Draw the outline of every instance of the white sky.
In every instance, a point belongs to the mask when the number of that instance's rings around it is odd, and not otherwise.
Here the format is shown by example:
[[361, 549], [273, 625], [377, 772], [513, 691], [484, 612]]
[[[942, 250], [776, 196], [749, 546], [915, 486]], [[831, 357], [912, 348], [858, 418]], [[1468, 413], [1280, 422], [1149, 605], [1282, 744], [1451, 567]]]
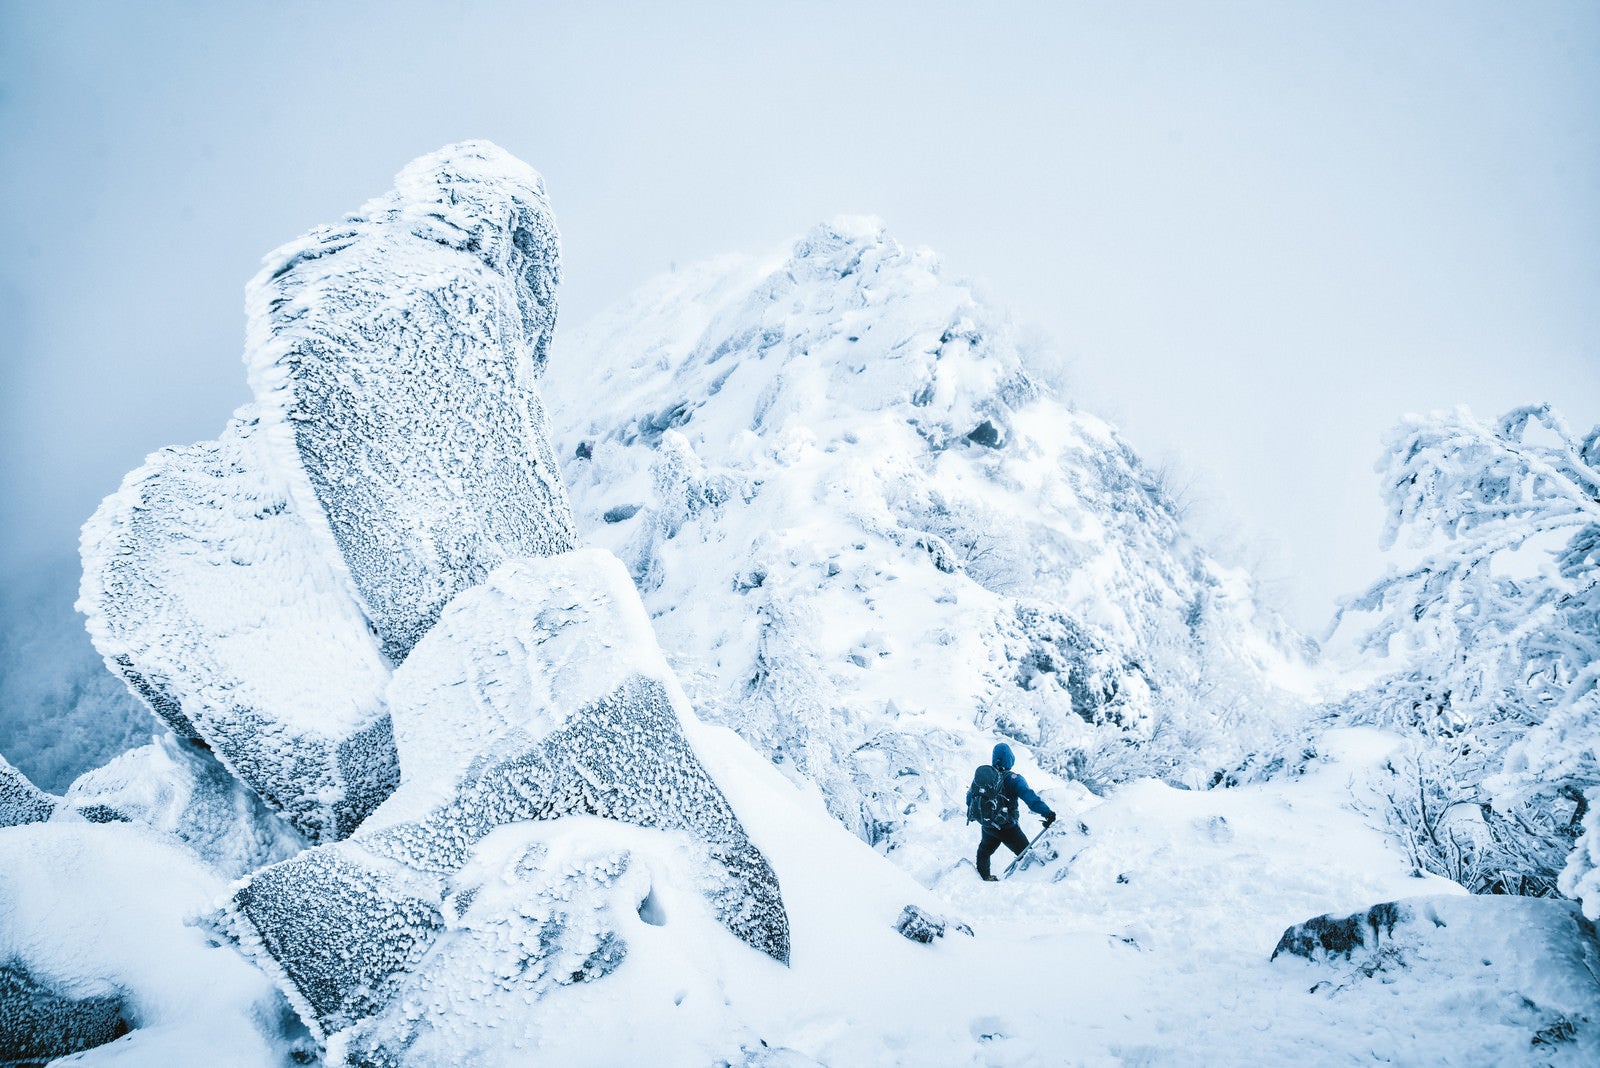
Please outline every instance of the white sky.
[[1375, 463], [1381, 435], [1401, 413], [1466, 403], [1482, 414], [1549, 399], [1584, 428], [1600, 421], [1600, 12], [1595, 3], [751, 4], [468, 4], [464, 3], [54, 4], [0, 0], [0, 224], [8, 238], [0, 270], [1, 572], [72, 551], [78, 525], [148, 450], [213, 436], [247, 392], [241, 363], [243, 286], [266, 251], [382, 192], [406, 160], [456, 139], [489, 136], [545, 173], [565, 241], [562, 322], [571, 327], [667, 266], [726, 251], [767, 252], [834, 213], [877, 213], [903, 243], [933, 246], [953, 273], [977, 277], [1071, 356], [1080, 404], [1118, 422], [1145, 456], [1195, 475], [1199, 518], [1217, 539], [1245, 545], [1297, 623], [1318, 630], [1338, 593], [1362, 587], [1382, 569]]

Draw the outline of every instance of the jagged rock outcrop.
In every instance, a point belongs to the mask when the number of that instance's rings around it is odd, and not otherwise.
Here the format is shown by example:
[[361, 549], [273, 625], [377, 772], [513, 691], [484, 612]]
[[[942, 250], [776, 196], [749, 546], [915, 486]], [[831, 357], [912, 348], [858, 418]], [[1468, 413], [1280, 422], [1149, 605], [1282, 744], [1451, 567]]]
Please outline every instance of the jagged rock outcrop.
[[969, 925], [951, 920], [946, 917], [934, 914], [915, 905], [906, 905], [896, 920], [895, 929], [908, 940], [923, 944], [929, 944], [946, 936], [947, 930], [954, 930], [972, 937], [973, 931]]
[[[440, 1025], [415, 1014], [431, 995], [452, 991], [488, 961], [510, 982], [455, 1025], [492, 1030], [496, 1011], [531, 1020], [552, 989], [605, 977], [627, 957], [626, 929], [664, 922], [661, 901], [684, 889], [723, 930], [782, 963], [789, 957], [788, 921], [774, 873], [689, 745], [682, 722], [692, 714], [663, 662], [629, 576], [607, 553], [580, 550], [537, 389], [555, 324], [559, 242], [539, 175], [491, 144], [468, 141], [413, 162], [386, 196], [274, 253], [250, 287], [247, 365], [258, 403], [241, 411], [218, 440], [154, 454], [84, 527], [82, 606], [100, 654], [179, 736], [129, 754], [74, 783], [68, 811], [92, 821], [140, 823], [174, 836], [230, 876], [247, 873], [217, 921], [281, 986], [317, 1037], [359, 1063], [436, 1062]], [[539, 825], [499, 883], [484, 883], [479, 867], [516, 824]], [[224, 766], [321, 848], [307, 850], [226, 782]]]
[[1100, 786], [1141, 774], [1197, 786], [1271, 734], [1267, 705], [1285, 704], [1274, 679], [1299, 651], [1256, 599], [1248, 575], [1219, 565], [1193, 540], [1159, 478], [1109, 425], [1055, 398], [1047, 382], [1055, 356], [1025, 338], [969, 285], [944, 274], [932, 253], [899, 246], [875, 220], [843, 219], [815, 228], [778, 261], [721, 260], [666, 275], [564, 342], [544, 385], [580, 528], [632, 568], [671, 662], [703, 716], [731, 727], [780, 765], [820, 785], [834, 814], [866, 841], [892, 847], [938, 828], [998, 736], [1027, 747], [1045, 770]]
[[576, 544], [569, 507], [548, 440], [535, 381], [542, 369], [555, 322], [559, 243], [539, 175], [491, 144], [470, 141], [421, 158], [399, 174], [395, 189], [334, 227], [322, 228], [272, 254], [249, 290], [250, 326], [246, 361], [260, 407], [244, 409], [218, 440], [157, 453], [105, 502], [84, 529], [81, 608], [105, 661], [182, 737], [199, 740], [313, 842], [345, 838], [399, 781], [389, 718], [380, 698], [392, 664], [402, 661], [448, 600], [508, 557], [565, 551]]
[[391, 791], [399, 776], [382, 692], [390, 676], [337, 557], [318, 540], [263, 451], [265, 429], [253, 409], [243, 409], [217, 441], [158, 451], [107, 498], [84, 527], [81, 546], [84, 568], [79, 604], [97, 648], [114, 671], [182, 738], [205, 742], [225, 765], [312, 841], [334, 840], [350, 833]]
[[[473, 974], [502, 976], [480, 1011], [498, 1014], [505, 998], [528, 1009], [559, 985], [596, 980], [621, 963], [628, 949], [614, 916], [631, 850], [596, 846], [581, 866], [556, 866], [531, 846], [510, 859], [518, 893], [481, 874], [498, 830], [517, 824], [594, 816], [672, 836], [685, 880], [726, 930], [780, 962], [789, 958], [788, 922], [774, 873], [687, 742], [679, 717], [690, 715], [656, 647], [636, 592], [621, 565], [603, 551], [581, 550], [559, 556], [510, 562], [455, 599], [395, 676], [388, 695], [406, 781], [359, 835], [257, 872], [238, 888], [218, 923], [280, 983], [319, 1037], [363, 1063], [397, 1063], [431, 1025], [417, 1009], [427, 992], [450, 988], [449, 974]], [[519, 964], [509, 975], [497, 969], [507, 924], [524, 932]], [[627, 910], [630, 924], [650, 910], [636, 898]]]
[[48, 820], [59, 804], [58, 799], [38, 789], [20, 772], [0, 755], [0, 827], [18, 826]]
[[337, 546], [388, 659], [400, 663], [452, 597], [508, 558], [565, 551], [578, 544], [535, 383], [544, 366], [555, 325], [560, 268], [558, 236], [540, 175], [496, 146], [482, 141], [454, 145], [410, 163], [397, 177], [395, 189], [335, 225], [321, 228], [271, 254], [246, 294], [250, 320], [246, 364], [297, 506]]

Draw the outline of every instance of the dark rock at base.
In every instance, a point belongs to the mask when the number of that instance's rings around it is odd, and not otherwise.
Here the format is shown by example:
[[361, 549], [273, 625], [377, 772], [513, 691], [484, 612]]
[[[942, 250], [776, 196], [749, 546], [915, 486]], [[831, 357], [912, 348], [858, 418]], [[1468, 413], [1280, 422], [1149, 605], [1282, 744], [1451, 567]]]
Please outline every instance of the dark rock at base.
[[59, 803], [57, 799], [34, 786], [21, 772], [0, 756], [0, 827], [16, 826], [48, 820]]
[[0, 964], [0, 1065], [25, 1065], [39, 1063], [103, 1045], [129, 1033], [135, 1026], [128, 1018], [123, 997], [116, 993], [75, 999], [55, 993], [29, 973], [19, 962]]

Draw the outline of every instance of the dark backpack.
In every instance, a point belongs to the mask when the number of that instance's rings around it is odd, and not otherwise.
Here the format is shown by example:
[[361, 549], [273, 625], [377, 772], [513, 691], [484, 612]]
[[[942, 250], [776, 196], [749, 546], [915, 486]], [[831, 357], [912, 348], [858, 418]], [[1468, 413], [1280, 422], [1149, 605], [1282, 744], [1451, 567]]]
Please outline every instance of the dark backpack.
[[983, 765], [977, 768], [967, 796], [968, 802], [967, 820], [980, 822], [985, 827], [1000, 828], [1006, 824], [1006, 806], [1002, 791], [1002, 774], [992, 765]]

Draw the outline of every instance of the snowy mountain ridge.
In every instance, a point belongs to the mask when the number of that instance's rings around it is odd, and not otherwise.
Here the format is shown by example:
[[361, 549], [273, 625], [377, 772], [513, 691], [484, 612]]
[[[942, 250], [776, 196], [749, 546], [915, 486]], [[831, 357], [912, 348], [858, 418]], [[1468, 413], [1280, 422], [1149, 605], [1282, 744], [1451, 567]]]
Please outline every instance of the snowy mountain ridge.
[[[581, 532], [632, 567], [667, 652], [698, 708], [827, 793], [832, 811], [865, 840], [901, 846], [949, 816], [996, 736], [1028, 746], [1052, 783], [1075, 777], [1104, 785], [1143, 772], [1199, 786], [1256, 746], [1255, 726], [1289, 705], [1307, 647], [1256, 600], [1248, 574], [1219, 565], [1193, 540], [1157, 478], [1109, 425], [1060, 401], [1028, 368], [1040, 359], [966, 282], [949, 278], [931, 251], [901, 247], [875, 218], [841, 218], [812, 230], [783, 258], [766, 262], [727, 257], [661, 277], [581, 331], [559, 337], [544, 392]], [[1129, 765], [1131, 739], [1141, 741], [1140, 767]]]

